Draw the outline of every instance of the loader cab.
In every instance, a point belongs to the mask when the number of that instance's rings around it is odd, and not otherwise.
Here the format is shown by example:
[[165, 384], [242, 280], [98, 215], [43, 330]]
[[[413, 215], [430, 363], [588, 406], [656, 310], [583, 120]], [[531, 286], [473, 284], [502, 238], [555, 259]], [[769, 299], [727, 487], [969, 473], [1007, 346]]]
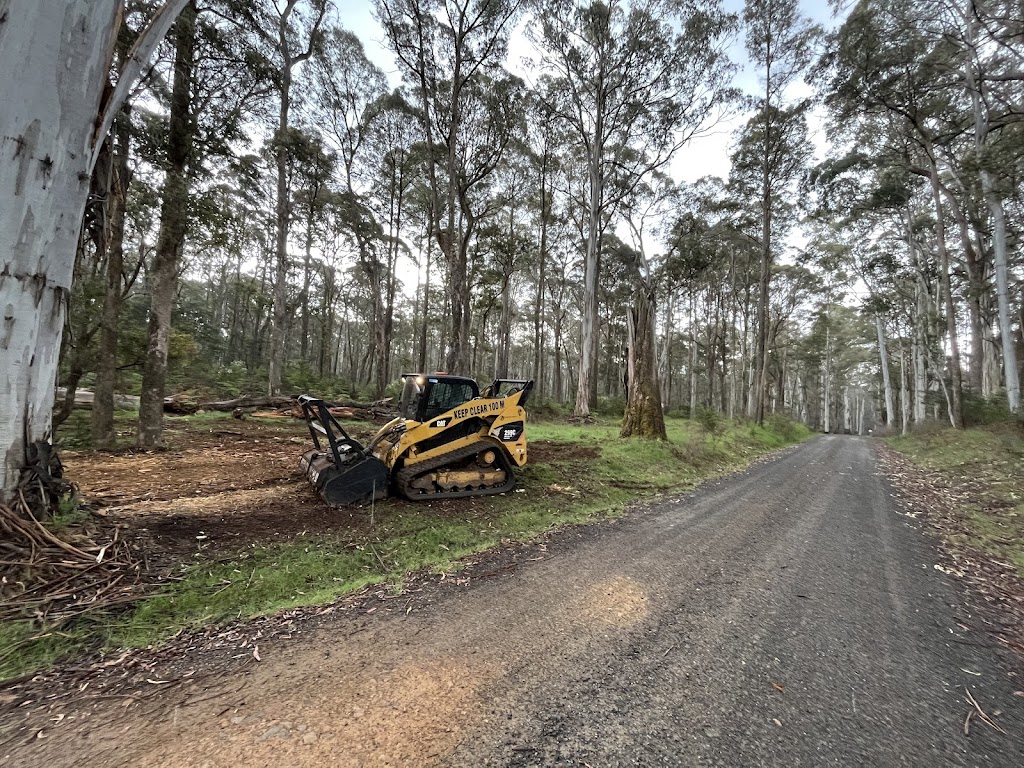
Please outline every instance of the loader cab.
[[478, 385], [473, 379], [439, 374], [405, 374], [403, 391], [400, 406], [401, 418], [418, 422], [426, 422], [479, 396]]

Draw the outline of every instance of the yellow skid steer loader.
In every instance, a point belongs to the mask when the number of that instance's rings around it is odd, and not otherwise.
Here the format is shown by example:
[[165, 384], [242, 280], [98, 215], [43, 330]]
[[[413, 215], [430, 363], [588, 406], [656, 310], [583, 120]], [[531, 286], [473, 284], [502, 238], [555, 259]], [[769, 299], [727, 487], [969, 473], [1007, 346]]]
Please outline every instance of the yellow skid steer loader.
[[301, 457], [300, 466], [322, 499], [329, 505], [363, 504], [385, 497], [390, 490], [412, 500], [472, 496], [502, 493], [515, 487], [514, 467], [527, 463], [524, 406], [534, 385], [532, 380], [497, 379], [481, 393], [474, 379], [443, 374], [405, 374], [399, 416], [382, 427], [366, 447], [350, 437], [323, 401], [306, 395], [298, 398], [315, 446]]

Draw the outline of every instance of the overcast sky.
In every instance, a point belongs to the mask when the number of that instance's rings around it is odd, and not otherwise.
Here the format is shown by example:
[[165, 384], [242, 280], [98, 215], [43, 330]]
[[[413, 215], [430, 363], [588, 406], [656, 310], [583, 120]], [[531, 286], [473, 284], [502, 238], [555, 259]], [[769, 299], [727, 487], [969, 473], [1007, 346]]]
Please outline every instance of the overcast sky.
[[[694, 181], [707, 175], [727, 176], [729, 169], [728, 157], [734, 130], [744, 122], [746, 116], [738, 115], [730, 120], [719, 124], [712, 134], [696, 138], [677, 155], [672, 164], [672, 175], [677, 180]], [[385, 44], [383, 31], [374, 17], [372, 0], [340, 0], [336, 3], [341, 24], [356, 33], [362, 40], [369, 58], [386, 73], [393, 88], [401, 83], [401, 77], [392, 55]], [[757, 74], [748, 67], [742, 36], [738, 36], [733, 43], [729, 56], [742, 67], [734, 83], [746, 93], [759, 92]], [[507, 68], [529, 80], [520, 63], [526, 57], [534, 58], [536, 54], [519, 27], [512, 37]], [[822, 26], [831, 27], [834, 23], [826, 0], [801, 0], [801, 6], [804, 14]], [[812, 133], [820, 157], [825, 148], [825, 142], [820, 130], [820, 120], [812, 115], [811, 123]], [[726, 9], [738, 14], [742, 12], [743, 0], [724, 0]], [[797, 97], [809, 94], [810, 89], [802, 85], [790, 95]]]

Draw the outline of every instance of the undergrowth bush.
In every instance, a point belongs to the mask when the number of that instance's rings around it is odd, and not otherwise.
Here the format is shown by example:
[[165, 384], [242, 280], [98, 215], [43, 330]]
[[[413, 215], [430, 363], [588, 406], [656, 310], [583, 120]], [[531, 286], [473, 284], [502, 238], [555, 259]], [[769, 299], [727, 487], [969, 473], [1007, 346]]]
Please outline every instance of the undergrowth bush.
[[785, 439], [787, 441], [793, 441], [797, 439], [799, 432], [799, 427], [797, 423], [791, 419], [781, 414], [771, 414], [768, 418], [767, 425], [769, 429]]
[[715, 409], [702, 405], [696, 409], [696, 421], [704, 432], [712, 437], [716, 437], [720, 435], [724, 432], [727, 425], [727, 420], [725, 416]]

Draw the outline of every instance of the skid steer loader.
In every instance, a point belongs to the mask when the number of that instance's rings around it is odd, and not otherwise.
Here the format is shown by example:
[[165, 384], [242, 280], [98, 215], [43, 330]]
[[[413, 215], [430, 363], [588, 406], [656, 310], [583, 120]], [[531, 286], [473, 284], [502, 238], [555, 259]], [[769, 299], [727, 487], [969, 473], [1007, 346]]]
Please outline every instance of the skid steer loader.
[[481, 393], [474, 379], [444, 374], [405, 374], [399, 416], [382, 427], [366, 447], [352, 438], [332, 415], [326, 402], [304, 394], [298, 399], [315, 446], [301, 457], [300, 466], [321, 498], [330, 506], [365, 504], [394, 492], [412, 500], [474, 496], [506, 492], [515, 486], [514, 467], [527, 463], [524, 406], [534, 385], [532, 380], [497, 379]]

